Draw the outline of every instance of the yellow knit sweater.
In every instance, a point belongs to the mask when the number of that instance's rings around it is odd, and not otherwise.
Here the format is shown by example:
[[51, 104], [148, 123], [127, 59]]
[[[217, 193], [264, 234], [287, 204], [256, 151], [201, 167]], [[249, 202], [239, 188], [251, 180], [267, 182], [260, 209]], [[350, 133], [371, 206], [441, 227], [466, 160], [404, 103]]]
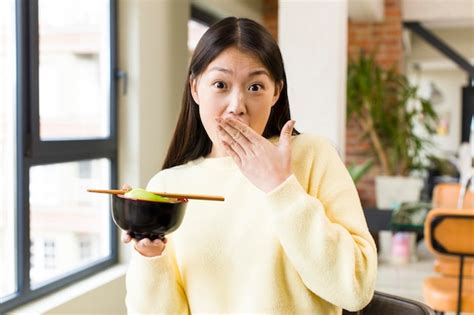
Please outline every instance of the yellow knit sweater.
[[251, 314], [341, 314], [341, 308], [354, 311], [363, 308], [370, 300], [373, 294], [377, 265], [375, 244], [369, 233], [355, 186], [336, 151], [328, 142], [317, 136], [303, 134], [292, 138], [292, 176], [272, 191], [266, 194], [254, 186], [241, 172], [231, 157], [203, 158], [159, 172], [149, 182], [146, 190], [182, 193], [223, 195], [226, 202], [190, 200], [180, 229], [169, 236], [170, 241], [161, 256], [152, 258], [144, 257], [134, 250], [126, 278], [127, 293], [126, 304], [130, 314]]

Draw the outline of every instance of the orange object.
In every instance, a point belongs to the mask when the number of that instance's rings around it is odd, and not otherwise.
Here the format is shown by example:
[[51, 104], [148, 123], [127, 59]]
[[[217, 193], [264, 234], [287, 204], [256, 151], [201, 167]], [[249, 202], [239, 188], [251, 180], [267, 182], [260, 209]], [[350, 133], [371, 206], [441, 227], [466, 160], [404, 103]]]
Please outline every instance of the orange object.
[[[460, 183], [441, 183], [436, 185], [433, 191], [433, 199], [432, 197], [433, 208], [445, 208], [456, 209], [461, 188]], [[451, 276], [458, 276], [459, 272], [459, 259], [447, 256], [442, 256], [435, 254], [436, 259], [435, 262], [435, 271], [444, 275]], [[474, 277], [474, 259], [472, 258], [466, 257], [464, 264], [464, 277]], [[471, 190], [466, 190], [466, 194], [464, 199], [463, 208], [474, 208], [474, 194]]]
[[[442, 208], [438, 209], [434, 209], [429, 212], [425, 221], [424, 239], [429, 250], [436, 255], [444, 257], [450, 257], [450, 262], [457, 258], [459, 262], [458, 267], [464, 266], [466, 257], [474, 258], [474, 209], [449, 209]], [[474, 278], [464, 277], [464, 268], [460, 268], [456, 276], [448, 276], [444, 275], [432, 277], [428, 277], [424, 282], [423, 291], [425, 302], [437, 311], [448, 312], [457, 311], [458, 315], [462, 311], [466, 312], [474, 312]]]
[[[458, 276], [459, 272], [460, 265], [459, 258], [455, 257], [444, 256], [440, 256], [436, 255], [437, 256], [435, 260], [434, 266], [434, 270], [438, 273], [448, 276], [454, 276], [454, 277]], [[474, 258], [465, 258], [464, 267], [464, 277], [474, 277]]]
[[[434, 208], [449, 208], [453, 209], [458, 208], [458, 199], [461, 188], [461, 185], [458, 183], [441, 183], [436, 185], [433, 191], [433, 195], [432, 202]], [[474, 208], [474, 193], [470, 190], [466, 190], [463, 206], [460, 208]]]
[[[453, 311], [457, 309], [458, 289], [458, 278], [454, 277], [430, 277], [425, 280], [423, 287], [423, 292], [424, 302], [437, 311]], [[472, 312], [474, 309], [474, 282], [472, 278], [463, 280], [462, 307], [462, 312]]]

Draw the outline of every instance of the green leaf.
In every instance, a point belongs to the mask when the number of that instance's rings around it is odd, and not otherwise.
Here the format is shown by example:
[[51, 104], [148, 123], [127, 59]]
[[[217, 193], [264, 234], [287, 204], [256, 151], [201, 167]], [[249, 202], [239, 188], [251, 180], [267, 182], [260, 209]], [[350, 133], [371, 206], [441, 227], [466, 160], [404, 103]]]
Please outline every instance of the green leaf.
[[348, 170], [355, 184], [356, 183], [370, 170], [370, 169], [373, 165], [373, 160], [369, 160], [365, 162], [357, 165], [353, 164], [352, 165], [348, 167]]

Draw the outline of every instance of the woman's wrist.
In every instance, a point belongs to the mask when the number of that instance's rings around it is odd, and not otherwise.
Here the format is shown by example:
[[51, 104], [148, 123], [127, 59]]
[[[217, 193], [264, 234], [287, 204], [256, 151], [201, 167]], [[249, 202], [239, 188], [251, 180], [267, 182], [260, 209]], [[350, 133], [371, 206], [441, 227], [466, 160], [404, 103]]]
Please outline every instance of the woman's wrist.
[[135, 244], [134, 246], [134, 250], [139, 254], [144, 257], [151, 258], [159, 257], [163, 254], [164, 250], [164, 248], [162, 249], [160, 253], [152, 253], [148, 251], [141, 251]]
[[261, 189], [263, 192], [268, 193], [272, 191], [285, 182], [292, 174], [291, 171], [290, 173], [286, 175], [280, 176], [272, 180], [267, 182]]

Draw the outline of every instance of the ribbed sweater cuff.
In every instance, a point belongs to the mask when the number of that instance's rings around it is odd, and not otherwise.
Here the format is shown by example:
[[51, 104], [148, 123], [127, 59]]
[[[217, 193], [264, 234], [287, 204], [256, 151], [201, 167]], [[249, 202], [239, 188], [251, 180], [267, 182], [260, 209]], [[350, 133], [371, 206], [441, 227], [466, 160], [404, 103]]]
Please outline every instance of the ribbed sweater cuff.
[[287, 209], [296, 203], [302, 201], [307, 197], [307, 193], [298, 181], [295, 175], [293, 174], [289, 177], [282, 183], [270, 192], [266, 194], [267, 202], [271, 209]]

